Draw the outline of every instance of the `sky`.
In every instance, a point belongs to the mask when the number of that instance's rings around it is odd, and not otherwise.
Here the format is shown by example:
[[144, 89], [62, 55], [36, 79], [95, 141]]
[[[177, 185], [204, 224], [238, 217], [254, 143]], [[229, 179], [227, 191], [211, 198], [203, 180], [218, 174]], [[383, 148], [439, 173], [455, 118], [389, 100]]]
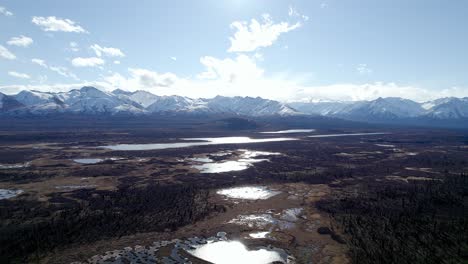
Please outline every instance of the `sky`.
[[13, 94], [23, 89], [55, 92], [66, 91], [90, 84], [106, 91], [117, 89], [133, 91], [144, 90], [160, 95], [176, 95], [211, 98], [217, 95], [230, 96], [256, 96], [283, 101], [336, 100], [346, 101], [371, 100], [381, 97], [401, 97], [417, 101], [426, 101], [448, 96], [463, 97], [468, 95], [468, 1], [420, 0], [283, 0], [173, 0], [169, 1], [147, 0], [136, 1], [104, 0], [56, 1], [0, 0], [0, 93]]

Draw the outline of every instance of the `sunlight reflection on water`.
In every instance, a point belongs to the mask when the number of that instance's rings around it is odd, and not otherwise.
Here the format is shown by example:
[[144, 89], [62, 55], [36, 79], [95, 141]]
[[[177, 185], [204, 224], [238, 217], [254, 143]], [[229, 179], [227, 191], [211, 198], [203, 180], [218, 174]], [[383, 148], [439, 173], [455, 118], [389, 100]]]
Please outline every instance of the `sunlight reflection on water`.
[[248, 264], [264, 264], [271, 263], [276, 261], [286, 263], [285, 258], [277, 251], [264, 248], [253, 250], [249, 250], [245, 245], [238, 241], [218, 241], [216, 242], [210, 242], [195, 249], [196, 250], [188, 251], [193, 255], [204, 260], [219, 264], [235, 264], [239, 263]]

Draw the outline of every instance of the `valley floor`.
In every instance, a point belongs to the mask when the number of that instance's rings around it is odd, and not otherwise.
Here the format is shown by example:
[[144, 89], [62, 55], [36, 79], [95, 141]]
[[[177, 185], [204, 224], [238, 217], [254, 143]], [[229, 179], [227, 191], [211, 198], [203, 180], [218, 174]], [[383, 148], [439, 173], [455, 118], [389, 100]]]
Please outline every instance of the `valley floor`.
[[[130, 130], [116, 128], [74, 131], [4, 131], [0, 133], [0, 261], [7, 263], [37, 262], [42, 263], [101, 262], [118, 250], [126, 248], [127, 252], [147, 252], [154, 242], [214, 237], [222, 231], [230, 241], [241, 241], [250, 251], [269, 246], [283, 250], [298, 263], [459, 263], [468, 259], [468, 212], [466, 208], [468, 201], [468, 136], [458, 131], [375, 128], [371, 129], [319, 129], [297, 133], [273, 134], [258, 133], [273, 129], [241, 130], [237, 131], [208, 128], [188, 129], [168, 128], [142, 128]], [[207, 137], [248, 137], [258, 139], [293, 138], [268, 142], [233, 142], [180, 148], [133, 150], [113, 150], [102, 146], [121, 144], [176, 143], [185, 138], [203, 138]], [[235, 187], [251, 187], [276, 193], [265, 199], [250, 199], [226, 196], [222, 190]], [[151, 253], [161, 259], [170, 258], [176, 244], [172, 242]], [[177, 256], [199, 263], [205, 262], [180, 250]], [[341, 135], [323, 137], [316, 135]]]

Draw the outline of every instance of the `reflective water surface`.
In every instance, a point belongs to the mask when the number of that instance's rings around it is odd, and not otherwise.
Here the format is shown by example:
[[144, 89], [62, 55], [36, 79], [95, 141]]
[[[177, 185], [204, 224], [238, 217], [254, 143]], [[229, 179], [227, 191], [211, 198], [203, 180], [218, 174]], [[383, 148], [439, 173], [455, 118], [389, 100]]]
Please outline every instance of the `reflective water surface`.
[[16, 169], [28, 167], [30, 166], [30, 164], [28, 161], [27, 163], [13, 164], [0, 164], [0, 169]]
[[279, 134], [296, 133], [305, 133], [317, 131], [314, 129], [290, 129], [292, 130], [288, 130], [272, 131], [260, 132], [258, 133], [267, 134]]
[[391, 133], [383, 132], [375, 132], [371, 133], [358, 133], [340, 134], [330, 134], [312, 135], [307, 137], [314, 138], [318, 138], [331, 137], [335, 137], [352, 136], [357, 136], [374, 135], [380, 135], [389, 134]]
[[102, 148], [113, 150], [127, 151], [146, 150], [155, 150], [177, 148], [184, 148], [188, 147], [209, 145], [228, 144], [242, 144], [257, 143], [272, 142], [287, 141], [298, 140], [294, 138], [267, 138], [255, 139], [248, 137], [218, 137], [216, 138], [184, 138], [181, 140], [188, 141], [197, 141], [195, 142], [183, 142], [167, 143], [145, 144], [122, 144], [103, 146], [99, 146]]
[[74, 162], [81, 164], [96, 164], [104, 161], [104, 159], [96, 158], [85, 158], [81, 159], [73, 159]]
[[253, 238], [257, 239], [266, 238], [269, 236], [267, 235], [271, 232], [265, 231], [261, 231], [263, 232], [258, 232], [249, 234], [250, 237]]
[[259, 199], [260, 200], [264, 200], [274, 196], [280, 193], [281, 192], [277, 191], [271, 190], [266, 187], [260, 186], [247, 186], [245, 187], [238, 187], [223, 189], [217, 191], [217, 194], [223, 195], [229, 198], [240, 199], [255, 200]]
[[2, 189], [0, 189], [0, 190], [0, 200], [5, 199], [9, 199], [15, 197], [20, 194], [24, 192], [21, 190]]
[[276, 262], [287, 263], [287, 259], [281, 253], [274, 249], [264, 248], [249, 250], [245, 245], [238, 241], [214, 241], [200, 246], [193, 250], [187, 251], [191, 254], [197, 257], [210, 262], [220, 264], [236, 264], [240, 263], [247, 264], [266, 264]]
[[200, 163], [202, 163], [191, 166], [197, 169], [203, 173], [217, 173], [233, 171], [239, 171], [247, 169], [255, 163], [266, 161], [270, 161], [267, 159], [254, 159], [259, 156], [281, 155], [281, 153], [266, 152], [241, 149], [237, 151], [241, 153], [233, 160], [220, 161], [216, 162], [209, 158], [205, 157], [193, 158], [189, 160], [191, 160]]
[[[112, 158], [85, 158], [73, 159], [74, 162], [81, 164], [95, 164], [100, 163], [106, 161], [116, 161], [124, 159], [125, 158], [114, 157], [110, 157]], [[142, 161], [144, 161], [143, 159]]]

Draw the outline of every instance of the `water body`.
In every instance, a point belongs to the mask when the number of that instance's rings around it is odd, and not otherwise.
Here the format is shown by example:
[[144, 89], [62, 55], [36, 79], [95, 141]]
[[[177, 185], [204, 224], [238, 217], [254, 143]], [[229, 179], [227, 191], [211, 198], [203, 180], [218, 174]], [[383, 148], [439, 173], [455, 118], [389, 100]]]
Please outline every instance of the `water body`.
[[122, 144], [102, 146], [98, 147], [101, 148], [118, 151], [126, 151], [149, 150], [156, 150], [178, 148], [183, 148], [197, 146], [213, 145], [230, 144], [248, 144], [257, 143], [274, 142], [287, 141], [298, 140], [295, 138], [287, 138], [283, 137], [277, 138], [267, 138], [255, 139], [248, 137], [218, 137], [216, 138], [184, 138], [181, 140], [188, 141], [197, 141], [195, 142], [184, 142], [166, 143], [144, 144]]
[[274, 214], [270, 212], [259, 214], [239, 215], [235, 218], [228, 221], [229, 224], [233, 224], [247, 226], [250, 228], [254, 228], [266, 230], [266, 229], [271, 230], [277, 228], [281, 230], [291, 229], [295, 227], [295, 223], [299, 220], [299, 216], [303, 213], [303, 208], [292, 208], [281, 211], [283, 212], [279, 214]]
[[260, 239], [267, 238], [269, 233], [271, 233], [267, 231], [263, 231], [261, 232], [251, 233], [248, 235], [252, 238], [256, 239]]
[[314, 132], [317, 130], [313, 129], [293, 129], [289, 130], [285, 130], [275, 131], [259, 132], [259, 133], [266, 134], [279, 134], [296, 133], [305, 133]]
[[84, 159], [73, 159], [74, 162], [81, 164], [96, 164], [104, 161], [104, 159], [96, 158], [88, 158]]
[[238, 241], [216, 241], [214, 242], [210, 242], [204, 245], [198, 247], [194, 250], [187, 251], [191, 254], [199, 258], [213, 263], [222, 264], [235, 264], [239, 263], [248, 264], [266, 264], [275, 262], [288, 263], [284, 253], [274, 249], [264, 248], [249, 250], [245, 245]]
[[383, 132], [376, 132], [372, 133], [358, 133], [340, 134], [330, 134], [312, 135], [307, 137], [314, 138], [319, 138], [332, 137], [336, 137], [353, 136], [357, 136], [374, 135], [382, 135], [389, 134], [391, 133]]
[[30, 166], [30, 164], [28, 161], [27, 163], [15, 164], [0, 164], [0, 169], [16, 169], [28, 167]]
[[395, 148], [395, 145], [389, 144], [375, 144], [376, 146], [388, 148]]
[[63, 185], [61, 186], [57, 186], [54, 188], [59, 189], [68, 189], [72, 190], [77, 189], [87, 189], [94, 188], [97, 186], [95, 185]]
[[223, 189], [217, 191], [217, 194], [225, 196], [229, 198], [239, 199], [254, 200], [265, 200], [270, 198], [280, 193], [279, 191], [274, 191], [262, 186], [247, 186], [245, 187], [238, 187]]
[[[103, 255], [97, 255], [90, 258], [85, 263], [106, 263], [110, 264], [133, 263], [193, 263], [186, 257], [188, 252], [188, 254], [213, 263], [227, 264], [236, 263], [252, 264], [281, 263], [295, 263], [295, 259], [284, 250], [280, 248], [260, 246], [248, 248], [240, 241], [229, 240], [225, 232], [218, 232], [216, 236], [207, 238], [193, 237], [184, 240], [176, 239], [169, 241], [156, 241], [151, 245], [143, 247], [144, 246], [127, 247], [123, 249], [108, 251]], [[73, 262], [76, 263], [84, 263], [82, 262]]]
[[267, 159], [256, 159], [256, 157], [261, 156], [277, 155], [281, 155], [281, 153], [267, 152], [246, 150], [246, 149], [239, 150], [241, 153], [236, 160], [231, 160], [216, 162], [209, 158], [192, 158], [191, 160], [202, 164], [193, 165], [192, 167], [197, 169], [203, 173], [218, 173], [234, 171], [239, 171], [244, 170], [250, 167], [255, 163], [266, 161], [270, 161]]
[[116, 161], [124, 159], [125, 158], [112, 157], [114, 158], [107, 158], [103, 159], [99, 158], [89, 158], [73, 159], [74, 162], [81, 164], [95, 164], [100, 163], [106, 161]]
[[15, 197], [20, 194], [24, 192], [21, 190], [2, 189], [0, 189], [0, 190], [0, 200], [5, 199], [9, 199]]

